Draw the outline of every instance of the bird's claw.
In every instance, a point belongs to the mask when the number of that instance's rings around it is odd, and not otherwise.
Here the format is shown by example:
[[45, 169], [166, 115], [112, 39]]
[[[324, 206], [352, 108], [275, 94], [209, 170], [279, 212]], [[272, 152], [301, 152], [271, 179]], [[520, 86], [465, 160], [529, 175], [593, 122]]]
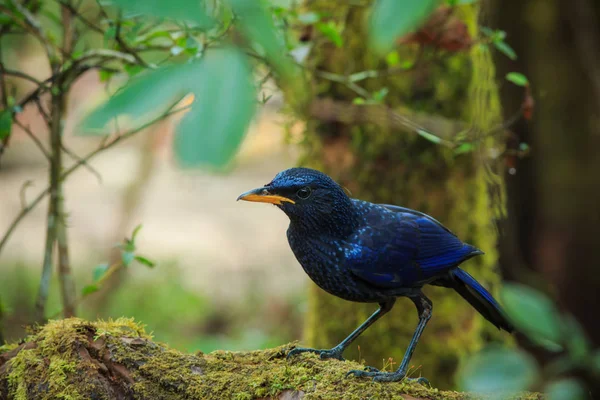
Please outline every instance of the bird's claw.
[[335, 348], [326, 350], [319, 349], [305, 348], [298, 347], [291, 350], [287, 355], [288, 359], [293, 356], [299, 354], [307, 352], [314, 353], [319, 355], [321, 359], [328, 359], [333, 358], [342, 361], [346, 361], [342, 356], [342, 352], [338, 349]]
[[377, 368], [369, 366], [365, 366], [364, 369], [365, 371], [370, 372], [379, 372], [381, 371], [377, 369]]
[[372, 367], [366, 367], [365, 370], [352, 370], [347, 373], [346, 376], [347, 377], [354, 375], [356, 377], [365, 377], [372, 378], [376, 382], [397, 382], [403, 380], [410, 382], [418, 383], [424, 385], [430, 385], [429, 381], [425, 377], [413, 378], [407, 378], [405, 373], [401, 372], [382, 372]]

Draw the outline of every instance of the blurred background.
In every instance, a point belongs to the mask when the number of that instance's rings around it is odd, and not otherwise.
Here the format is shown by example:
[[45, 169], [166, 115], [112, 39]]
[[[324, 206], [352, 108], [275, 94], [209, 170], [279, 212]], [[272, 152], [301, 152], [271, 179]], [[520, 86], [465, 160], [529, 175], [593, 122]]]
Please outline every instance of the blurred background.
[[[277, 113], [277, 100], [260, 112], [230, 170], [218, 173], [199, 170], [183, 171], [173, 162], [171, 148], [172, 122], [161, 123], [111, 151], [99, 156], [92, 164], [102, 179], [84, 169], [77, 170], [66, 184], [65, 190], [69, 212], [68, 222], [74, 270], [79, 287], [91, 280], [94, 267], [109, 260], [114, 247], [139, 224], [143, 225], [138, 241], [139, 250], [157, 263], [154, 269], [132, 267], [123, 278], [124, 282], [105, 296], [87, 298], [80, 308], [82, 317], [94, 319], [126, 315], [144, 322], [158, 339], [185, 351], [224, 349], [254, 349], [301, 339], [308, 279], [295, 260], [286, 239], [287, 217], [275, 208], [235, 202], [240, 193], [270, 181], [278, 171], [295, 165], [298, 155], [297, 147], [285, 143], [281, 117]], [[43, 257], [47, 200], [31, 212], [11, 237], [2, 253], [0, 289], [5, 308], [5, 335], [7, 340], [15, 340], [23, 336], [25, 326], [31, 322]], [[24, 182], [32, 182], [26, 192], [35, 193], [47, 184], [47, 163], [30, 139], [17, 127], [12, 133], [10, 150], [2, 157], [0, 202], [2, 206], [0, 225], [4, 231], [21, 209], [20, 192]], [[69, 106], [75, 108], [90, 93], [101, 91], [101, 84], [91, 72], [74, 89]], [[74, 152], [84, 153], [96, 147], [98, 140], [78, 137], [68, 127], [65, 136]], [[61, 310], [58, 280], [53, 280], [48, 313], [52, 315]], [[32, 109], [20, 115], [21, 122], [34, 128], [42, 125], [41, 117]], [[69, 114], [76, 121], [77, 111]], [[41, 134], [41, 141], [49, 140]]]
[[[127, 0], [111, 2], [1, 0], [0, 5], [0, 93], [0, 345], [25, 337], [27, 325], [74, 314], [86, 319], [131, 317], [146, 324], [156, 339], [182, 351], [245, 350], [265, 348], [293, 341], [322, 348], [336, 344], [373, 311], [374, 305], [349, 304], [326, 294], [311, 283], [293, 256], [286, 239], [287, 217], [275, 208], [235, 201], [240, 193], [268, 182], [281, 170], [300, 164], [325, 171], [362, 200], [402, 205], [428, 213], [487, 254], [465, 263], [465, 268], [502, 301], [522, 333], [513, 337], [497, 332], [456, 295], [438, 287], [425, 290], [435, 303], [434, 315], [416, 351], [410, 374], [427, 376], [437, 387], [482, 390], [478, 373], [494, 376], [501, 388], [553, 390], [568, 399], [593, 398], [600, 380], [599, 266], [596, 254], [600, 228], [600, 3], [591, 0], [477, 1], [276, 1], [264, 2], [179, 0], [153, 6]], [[413, 305], [401, 299], [391, 315], [373, 326], [345, 355], [377, 367], [392, 368], [402, 356], [417, 321]], [[169, 116], [122, 140], [119, 135], [173, 99], [188, 108], [190, 91], [195, 99], [187, 113]], [[50, 205], [51, 216], [64, 216], [56, 232], [57, 254], [48, 253], [49, 196], [35, 197], [60, 173], [82, 163], [62, 182], [54, 181], [60, 195]], [[44, 286], [43, 265], [53, 267], [46, 301], [38, 302]], [[511, 349], [472, 361], [491, 345]], [[84, 164], [80, 158], [108, 146]], [[510, 375], [527, 377], [510, 387]], [[106, 124], [122, 113], [121, 126]], [[85, 135], [102, 127], [109, 135]]]

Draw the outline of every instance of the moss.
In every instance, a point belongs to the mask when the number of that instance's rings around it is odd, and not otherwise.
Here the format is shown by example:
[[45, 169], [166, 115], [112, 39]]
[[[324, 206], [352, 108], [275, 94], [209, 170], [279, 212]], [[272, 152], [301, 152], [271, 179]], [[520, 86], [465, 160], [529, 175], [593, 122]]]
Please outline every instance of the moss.
[[[380, 384], [371, 381], [344, 377], [349, 370], [363, 368], [359, 363], [333, 360], [321, 360], [315, 355], [303, 355], [290, 360], [285, 357], [288, 351], [294, 347], [294, 343], [267, 350], [243, 352], [218, 351], [208, 354], [184, 354], [152, 341], [139, 325], [130, 320], [120, 320], [109, 322], [87, 322], [77, 318], [61, 321], [52, 321], [36, 333], [27, 338], [20, 351], [10, 359], [4, 376], [0, 364], [0, 396], [6, 383], [8, 399], [21, 400], [32, 398], [73, 400], [83, 398], [108, 399], [117, 397], [139, 399], [240, 399], [274, 398], [284, 393], [302, 392], [305, 399], [338, 399], [342, 393], [344, 399], [403, 399], [405, 395], [426, 399], [465, 399], [474, 397], [463, 393], [443, 391], [405, 382]], [[535, 399], [534, 395], [522, 395], [521, 399]]]
[[[483, 149], [497, 147], [497, 138], [492, 137], [485, 139], [478, 136], [497, 124], [501, 114], [494, 78], [494, 68], [489, 53], [480, 46], [474, 46], [470, 52], [444, 54], [434, 62], [422, 65], [412, 72], [360, 81], [364, 88], [372, 92], [387, 86], [386, 106], [401, 110], [408, 107], [413, 110], [463, 120], [471, 124], [468, 138], [483, 146], [472, 153], [456, 156], [452, 150], [428, 142], [412, 132], [394, 132], [368, 125], [351, 126], [340, 123], [308, 122], [302, 142], [305, 152], [299, 163], [326, 171], [352, 192], [353, 196], [374, 202], [398, 204], [429, 213], [447, 225], [465, 241], [483, 249], [487, 254], [465, 263], [464, 267], [492, 291], [500, 281], [494, 269], [497, 262], [496, 242], [497, 234], [493, 221], [500, 213], [502, 201], [489, 193], [502, 194], [502, 182], [494, 174], [494, 161], [486, 159]], [[413, 374], [426, 376], [440, 387], [451, 388], [454, 374], [461, 359], [481, 347], [483, 341], [491, 337], [498, 341], [502, 337], [461, 298], [447, 289], [432, 287], [424, 290], [434, 303], [433, 317], [425, 331], [413, 358]], [[307, 8], [325, 15], [330, 15], [339, 25], [352, 27], [343, 31], [344, 47], [338, 48], [326, 42], [314, 48], [307, 60], [311, 68], [343, 74], [386, 67], [366, 49], [364, 24], [369, 5], [345, 5], [324, 0], [306, 1]], [[366, 360], [369, 365], [380, 367], [392, 358], [396, 368], [417, 323], [417, 316], [412, 302], [400, 299], [392, 312], [374, 325], [346, 352], [345, 357]], [[376, 309], [376, 305], [352, 304], [336, 298], [313, 286], [310, 295], [305, 337], [308, 345], [320, 348], [327, 348], [337, 344]], [[318, 96], [351, 102], [357, 95], [345, 86], [339, 83], [318, 79], [313, 86]], [[458, 7], [458, 15], [467, 23], [472, 37], [476, 36], [477, 6]], [[417, 49], [411, 45], [397, 48], [402, 62], [415, 60]]]

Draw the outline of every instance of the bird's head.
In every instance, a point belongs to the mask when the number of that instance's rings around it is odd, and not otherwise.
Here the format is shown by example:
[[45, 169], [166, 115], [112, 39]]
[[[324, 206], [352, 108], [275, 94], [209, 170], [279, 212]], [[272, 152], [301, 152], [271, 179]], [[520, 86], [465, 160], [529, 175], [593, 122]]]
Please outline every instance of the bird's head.
[[327, 175], [319, 171], [306, 168], [291, 168], [281, 172], [269, 183], [262, 187], [248, 191], [239, 196], [238, 200], [269, 203], [274, 204], [286, 213], [292, 222], [307, 227], [318, 229], [326, 228], [330, 224], [351, 223], [348, 219], [352, 218], [353, 208], [351, 199], [347, 196], [342, 187]]

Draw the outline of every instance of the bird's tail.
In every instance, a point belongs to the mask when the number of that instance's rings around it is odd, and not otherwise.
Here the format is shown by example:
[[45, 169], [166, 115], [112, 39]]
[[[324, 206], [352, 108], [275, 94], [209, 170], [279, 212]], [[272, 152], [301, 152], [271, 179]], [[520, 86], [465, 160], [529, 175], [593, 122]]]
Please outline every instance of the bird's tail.
[[508, 332], [512, 332], [514, 328], [507, 318], [503, 310], [490, 293], [469, 274], [460, 268], [455, 268], [451, 273], [451, 286], [484, 317], [498, 328]]

